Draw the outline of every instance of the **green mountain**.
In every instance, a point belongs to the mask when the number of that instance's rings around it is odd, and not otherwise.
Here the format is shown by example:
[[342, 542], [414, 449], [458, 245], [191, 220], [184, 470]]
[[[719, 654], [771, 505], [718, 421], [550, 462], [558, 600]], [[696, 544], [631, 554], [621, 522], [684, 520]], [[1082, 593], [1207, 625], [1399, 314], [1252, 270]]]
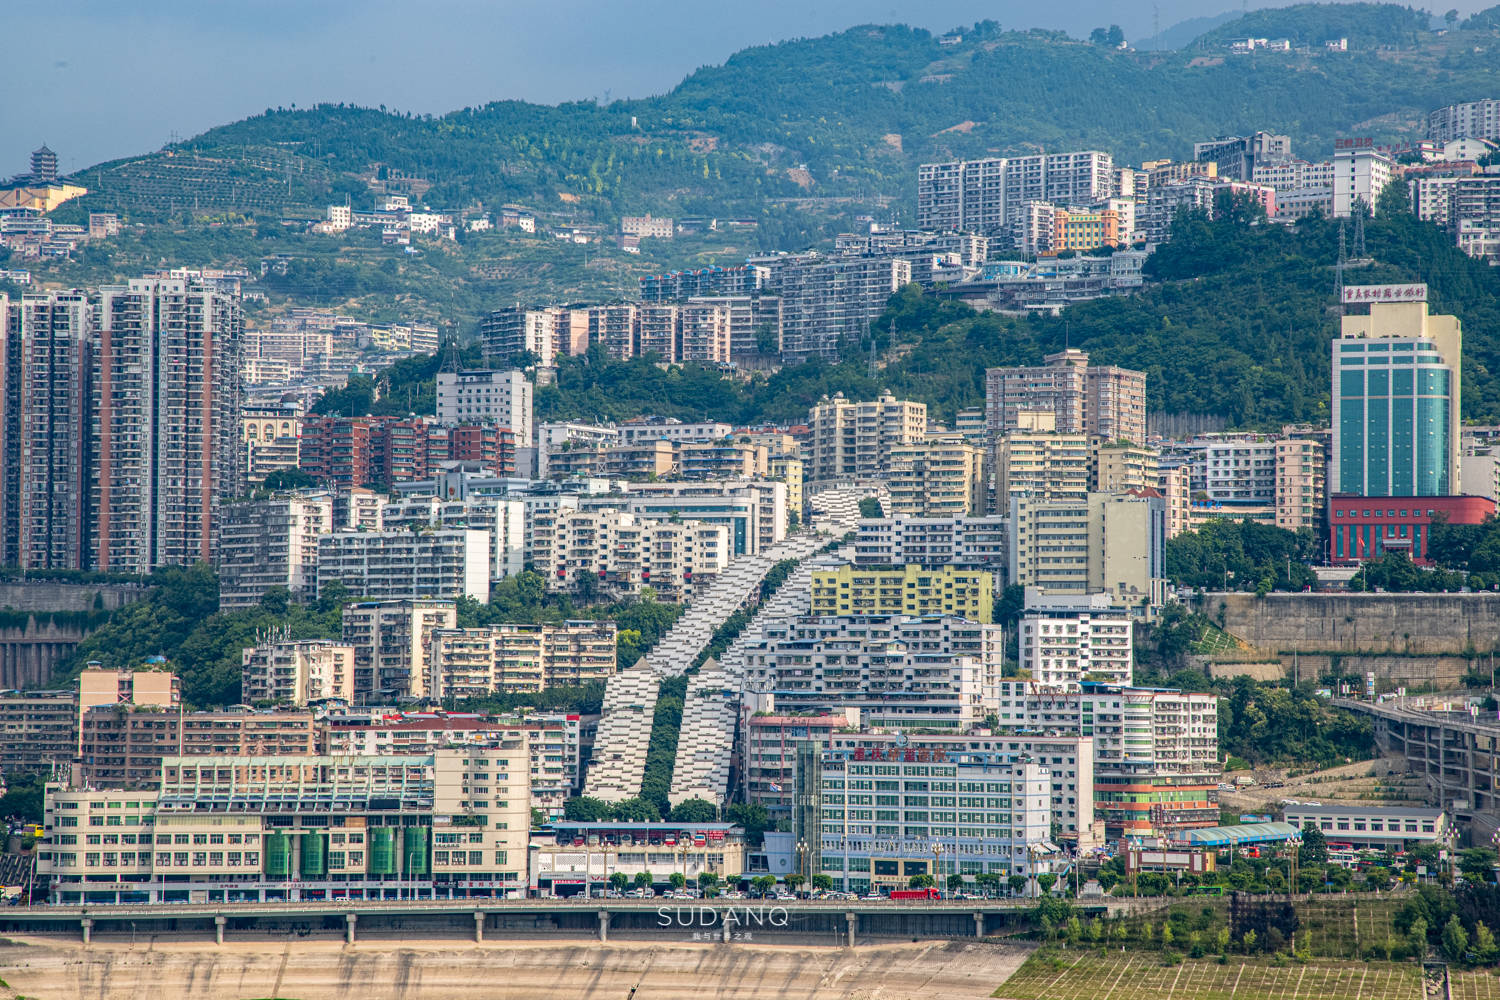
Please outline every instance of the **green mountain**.
[[[638, 100], [544, 106], [506, 100], [434, 117], [333, 104], [299, 110], [279, 109], [213, 130], [161, 153], [92, 167], [77, 176], [97, 192], [80, 207], [116, 207], [137, 214], [223, 211], [314, 213], [333, 200], [373, 201], [372, 186], [415, 177], [429, 204], [451, 208], [519, 202], [545, 212], [608, 222], [623, 214], [747, 216], [763, 220], [767, 247], [817, 229], [807, 219], [891, 210], [910, 221], [916, 164], [938, 158], [1062, 148], [1106, 148], [1124, 162], [1188, 154], [1194, 139], [1261, 128], [1287, 132], [1308, 156], [1326, 155], [1334, 138], [1355, 131], [1385, 139], [1412, 137], [1431, 107], [1487, 95], [1493, 88], [1493, 54], [1475, 35], [1495, 33], [1483, 23], [1442, 37], [1424, 31], [1420, 13], [1398, 6], [1327, 4], [1257, 12], [1215, 29], [1186, 52], [1126, 52], [1043, 31], [1007, 31], [988, 21], [964, 30], [957, 45], [908, 26], [864, 26], [824, 37], [745, 49], [719, 66], [700, 68], [667, 94]], [[1211, 40], [1252, 30], [1320, 43], [1324, 35], [1347, 35], [1357, 50], [1369, 41], [1400, 50], [1231, 56], [1203, 49]]]
[[1387, 47], [1410, 49], [1418, 47], [1430, 34], [1428, 12], [1390, 4], [1346, 3], [1342, 4], [1307, 4], [1256, 10], [1216, 27], [1199, 37], [1192, 46], [1199, 49], [1222, 48], [1232, 40], [1252, 37], [1273, 39], [1284, 38], [1299, 46], [1322, 46], [1325, 41], [1346, 38], [1352, 51], [1371, 50]]

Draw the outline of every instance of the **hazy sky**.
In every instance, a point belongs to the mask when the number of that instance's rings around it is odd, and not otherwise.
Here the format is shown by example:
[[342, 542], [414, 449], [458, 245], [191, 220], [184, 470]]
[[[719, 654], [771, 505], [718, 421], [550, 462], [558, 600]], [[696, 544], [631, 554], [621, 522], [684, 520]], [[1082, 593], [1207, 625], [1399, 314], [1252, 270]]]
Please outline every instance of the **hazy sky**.
[[[754, 0], [747, 2], [688, 0], [406, 0], [244, 0], [240, 2], [77, 0], [48, 10], [41, 25], [20, 33], [7, 44], [4, 93], [0, 97], [0, 178], [28, 169], [28, 153], [44, 141], [59, 154], [65, 173], [105, 160], [154, 150], [174, 136], [184, 138], [271, 107], [343, 101], [433, 114], [508, 97], [547, 102], [595, 97], [637, 97], [666, 91], [700, 65], [719, 63], [739, 48], [783, 39], [818, 35], [863, 23], [907, 22], [938, 31], [992, 17], [1008, 28], [1049, 27], [1084, 35], [1093, 26], [1119, 22], [1131, 39], [1150, 36], [1153, 12], [1151, 0], [1125, 6], [1113, 0], [1054, 0], [1048, 4], [965, 0]], [[1163, 29], [1184, 18], [1214, 14], [1238, 5], [1231, 0], [1156, 0]], [[1457, 6], [1467, 15], [1494, 0], [1459, 0]]]

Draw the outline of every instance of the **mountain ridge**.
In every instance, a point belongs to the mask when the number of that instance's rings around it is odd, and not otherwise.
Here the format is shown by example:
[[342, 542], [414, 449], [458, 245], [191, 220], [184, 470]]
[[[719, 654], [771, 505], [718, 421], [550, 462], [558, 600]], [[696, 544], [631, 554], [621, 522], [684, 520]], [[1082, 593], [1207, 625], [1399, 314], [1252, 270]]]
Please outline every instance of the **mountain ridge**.
[[[510, 202], [608, 223], [624, 214], [759, 216], [790, 204], [811, 215], [843, 217], [879, 211], [911, 222], [918, 162], [1049, 149], [1105, 148], [1123, 162], [1189, 155], [1193, 140], [1263, 128], [1292, 134], [1296, 152], [1326, 156], [1335, 138], [1379, 118], [1378, 139], [1412, 138], [1431, 107], [1486, 95], [1493, 87], [1489, 53], [1472, 41], [1491, 27], [1440, 35], [1419, 34], [1407, 49], [1391, 52], [1219, 54], [1121, 51], [1042, 30], [1018, 31], [981, 21], [952, 45], [922, 28], [864, 25], [831, 35], [746, 48], [717, 66], [700, 67], [665, 95], [609, 103], [571, 102], [552, 106], [501, 100], [432, 117], [329, 103], [310, 109], [278, 109], [215, 128], [157, 154], [92, 166], [77, 176], [96, 190], [82, 207], [150, 213], [244, 209], [309, 217], [334, 200], [373, 201], [366, 174], [383, 167], [430, 181], [426, 201], [443, 209]], [[1329, 25], [1342, 5], [1302, 5], [1262, 14]], [[1391, 5], [1355, 4], [1348, 15], [1409, 25], [1416, 12]], [[1200, 38], [1235, 29], [1242, 17]]]

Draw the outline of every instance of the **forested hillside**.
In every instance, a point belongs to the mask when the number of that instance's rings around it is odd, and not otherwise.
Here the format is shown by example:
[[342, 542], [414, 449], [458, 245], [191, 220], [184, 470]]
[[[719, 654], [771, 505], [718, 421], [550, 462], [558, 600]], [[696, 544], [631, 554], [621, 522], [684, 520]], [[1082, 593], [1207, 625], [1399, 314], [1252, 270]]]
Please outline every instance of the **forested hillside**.
[[[598, 349], [581, 358], [561, 358], [557, 382], [535, 392], [538, 419], [623, 419], [645, 413], [746, 423], [799, 421], [820, 397], [840, 390], [852, 398], [871, 398], [882, 389], [927, 403], [933, 420], [951, 421], [958, 409], [983, 405], [985, 367], [1040, 362], [1044, 355], [1072, 345], [1090, 351], [1096, 362], [1142, 369], [1148, 373], [1148, 406], [1157, 411], [1222, 415], [1231, 427], [1277, 427], [1286, 422], [1327, 422], [1331, 340], [1338, 330], [1335, 294], [1338, 224], [1314, 218], [1294, 227], [1189, 216], [1180, 219], [1173, 236], [1147, 263], [1157, 282], [1134, 295], [1080, 303], [1055, 316], [999, 316], [910, 286], [893, 297], [874, 327], [881, 364], [874, 378], [869, 374], [868, 343], [852, 345], [849, 360], [834, 364], [816, 361], [737, 381], [695, 364], [661, 368], [645, 360], [615, 361]], [[1375, 263], [1348, 271], [1349, 284], [1420, 280], [1429, 284], [1432, 310], [1458, 315], [1464, 327], [1464, 419], [1500, 421], [1500, 279], [1500, 270], [1465, 256], [1437, 226], [1415, 220], [1398, 195], [1366, 227], [1366, 244]], [[435, 358], [406, 361], [380, 376], [380, 387], [359, 378], [318, 405], [326, 413], [404, 412], [405, 400], [431, 400]]]
[[[1077, 41], [1053, 32], [1004, 30], [992, 21], [965, 28], [959, 44], [945, 45], [927, 31], [899, 26], [864, 26], [829, 36], [746, 49], [719, 66], [700, 68], [667, 95], [639, 100], [542, 106], [504, 100], [434, 118], [333, 104], [302, 110], [280, 109], [215, 129], [174, 148], [171, 162], [160, 155], [83, 170], [80, 178], [99, 190], [90, 204], [210, 206], [210, 187], [184, 179], [198, 170], [218, 178], [211, 192], [259, 190], [267, 209], [319, 205], [348, 196], [359, 206], [373, 197], [361, 177], [397, 170], [430, 181], [429, 203], [447, 207], [520, 201], [551, 210], [608, 220], [624, 213], [757, 216], [769, 222], [766, 245], [797, 235], [799, 216], [864, 209], [888, 199], [910, 219], [916, 163], [936, 158], [1064, 148], [1105, 148], [1125, 162], [1188, 154], [1195, 139], [1258, 128], [1286, 131], [1308, 156], [1326, 155], [1334, 138], [1354, 130], [1385, 139], [1414, 136], [1430, 107], [1488, 95], [1494, 84], [1493, 45], [1476, 44], [1495, 31], [1481, 16], [1465, 31], [1437, 37], [1420, 29], [1421, 15], [1400, 6], [1310, 5], [1256, 14], [1213, 30], [1210, 39], [1263, 25], [1320, 42], [1324, 34], [1397, 47], [1399, 51], [1228, 56], [1227, 51], [1135, 52]], [[176, 202], [160, 196], [161, 184], [188, 184]]]

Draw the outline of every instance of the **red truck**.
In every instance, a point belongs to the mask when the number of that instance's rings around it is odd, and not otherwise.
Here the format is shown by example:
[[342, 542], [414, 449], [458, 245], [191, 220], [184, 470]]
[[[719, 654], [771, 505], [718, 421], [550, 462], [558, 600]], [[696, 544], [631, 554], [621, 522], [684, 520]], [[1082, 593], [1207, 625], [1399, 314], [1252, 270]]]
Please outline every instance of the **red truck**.
[[925, 889], [892, 890], [889, 894], [889, 899], [906, 901], [919, 900], [937, 900], [941, 898], [940, 891], [936, 888], [923, 888]]

